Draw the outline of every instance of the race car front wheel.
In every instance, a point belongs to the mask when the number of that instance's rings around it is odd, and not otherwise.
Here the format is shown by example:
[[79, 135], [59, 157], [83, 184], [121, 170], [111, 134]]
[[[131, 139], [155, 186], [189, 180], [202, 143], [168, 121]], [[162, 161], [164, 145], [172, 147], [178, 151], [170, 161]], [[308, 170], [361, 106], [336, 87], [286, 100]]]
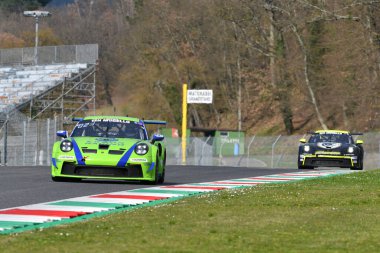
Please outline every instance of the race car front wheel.
[[312, 166], [303, 166], [302, 163], [298, 162], [298, 169], [314, 169], [314, 167]]
[[166, 159], [166, 151], [164, 155], [163, 167], [161, 175], [159, 177], [158, 183], [161, 184], [163, 184], [165, 179], [165, 175]]
[[159, 177], [158, 183], [161, 184], [165, 183], [164, 182], [165, 176], [165, 168], [163, 168], [163, 170], [160, 176]]
[[357, 164], [357, 165], [350, 168], [350, 170], [363, 170], [363, 161], [364, 160], [360, 159]]

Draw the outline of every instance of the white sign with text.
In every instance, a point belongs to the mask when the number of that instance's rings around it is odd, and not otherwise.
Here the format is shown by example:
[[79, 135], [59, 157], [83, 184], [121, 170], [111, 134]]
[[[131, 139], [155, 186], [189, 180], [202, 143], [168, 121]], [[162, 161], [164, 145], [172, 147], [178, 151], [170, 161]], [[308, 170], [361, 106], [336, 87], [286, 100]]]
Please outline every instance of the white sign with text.
[[213, 100], [213, 90], [188, 90], [187, 93], [187, 103], [190, 104], [212, 104]]

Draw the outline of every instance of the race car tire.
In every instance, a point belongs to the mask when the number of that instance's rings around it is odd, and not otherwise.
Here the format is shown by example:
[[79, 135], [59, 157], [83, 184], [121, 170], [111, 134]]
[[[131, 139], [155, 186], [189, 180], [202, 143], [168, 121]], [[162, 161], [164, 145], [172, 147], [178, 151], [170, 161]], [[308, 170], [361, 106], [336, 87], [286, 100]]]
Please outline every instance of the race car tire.
[[304, 169], [314, 169], [314, 167], [312, 166], [304, 166], [300, 163], [298, 163], [298, 169], [301, 169], [299, 170]]
[[358, 162], [357, 166], [354, 166], [349, 169], [351, 170], [363, 170], [363, 161], [361, 158]]
[[158, 184], [163, 184], [165, 179], [165, 169], [164, 167], [162, 173], [159, 177]]
[[166, 151], [164, 155], [163, 167], [162, 172], [158, 181], [159, 184], [163, 184], [165, 179], [165, 175], [166, 159]]

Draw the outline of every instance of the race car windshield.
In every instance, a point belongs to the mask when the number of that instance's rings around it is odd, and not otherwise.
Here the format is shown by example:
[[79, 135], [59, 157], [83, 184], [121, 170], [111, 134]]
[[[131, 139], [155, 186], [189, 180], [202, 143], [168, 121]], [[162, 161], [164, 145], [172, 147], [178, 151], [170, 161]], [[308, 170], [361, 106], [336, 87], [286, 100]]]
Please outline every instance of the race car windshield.
[[346, 134], [314, 134], [310, 137], [309, 142], [310, 143], [326, 142], [347, 144], [353, 143], [352, 137], [350, 135]]
[[124, 120], [111, 120], [106, 119], [102, 120], [84, 120], [78, 123], [72, 132], [71, 137], [95, 137], [118, 138], [130, 138], [134, 139], [147, 140], [146, 133], [144, 127], [137, 122], [128, 121]]

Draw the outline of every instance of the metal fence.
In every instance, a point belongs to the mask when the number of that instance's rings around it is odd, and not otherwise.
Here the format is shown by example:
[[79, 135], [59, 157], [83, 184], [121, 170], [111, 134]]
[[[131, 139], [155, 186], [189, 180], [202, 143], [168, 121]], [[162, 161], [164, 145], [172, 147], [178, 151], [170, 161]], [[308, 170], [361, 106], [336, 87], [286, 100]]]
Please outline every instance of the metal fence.
[[[280, 136], [254, 136], [243, 138], [239, 141], [234, 143], [228, 141], [221, 136], [219, 140], [216, 138], [187, 138], [188, 143], [186, 153], [187, 157], [186, 164], [203, 166], [208, 165], [219, 166], [275, 168], [297, 168], [297, 159], [299, 140], [302, 136]], [[51, 119], [32, 121], [18, 117], [10, 120], [0, 129], [0, 157], [2, 165], [17, 166], [50, 165], [51, 159], [51, 151], [54, 142], [59, 139], [56, 135], [56, 130], [62, 130], [62, 123], [58, 117]], [[365, 169], [374, 169], [380, 167], [380, 133], [372, 132], [366, 133], [360, 137], [364, 142], [365, 156], [364, 163]], [[182, 165], [181, 138], [165, 138], [165, 142], [167, 146], [167, 164], [172, 165]]]
[[[37, 47], [38, 56], [38, 60], [37, 64], [41, 65], [45, 64], [66, 63], [84, 63], [95, 64], [98, 59], [98, 44], [87, 44], [83, 45], [71, 45], [51, 46]], [[0, 65], [15, 65], [20, 64], [24, 65], [35, 64], [35, 47], [30, 47], [28, 48], [20, 48], [4, 49], [0, 49]]]
[[[297, 168], [297, 158], [298, 154], [299, 140], [305, 136], [300, 135], [287, 136], [255, 136], [247, 137], [243, 140], [244, 146], [238, 148], [244, 150], [243, 154], [236, 149], [237, 143], [231, 144], [227, 142], [224, 146], [221, 140], [222, 145], [214, 145], [217, 143], [216, 138], [189, 138], [188, 143], [186, 165], [204, 165], [221, 166], [244, 167], [277, 168]], [[364, 165], [365, 169], [371, 169], [380, 168], [380, 133], [371, 132], [373, 133], [366, 133], [359, 138], [364, 140], [364, 148], [365, 152], [364, 161]], [[178, 165], [182, 164], [181, 138], [175, 139], [166, 139], [168, 156], [168, 164]]]
[[46, 165], [50, 165], [51, 157], [51, 152], [53, 144], [57, 140], [56, 135], [57, 130], [62, 129], [62, 123], [60, 118], [57, 117], [53, 119], [31, 121], [26, 119], [16, 120], [12, 119], [4, 123], [0, 131], [1, 140], [0, 141], [0, 157], [2, 165], [17, 166], [23, 166]]

